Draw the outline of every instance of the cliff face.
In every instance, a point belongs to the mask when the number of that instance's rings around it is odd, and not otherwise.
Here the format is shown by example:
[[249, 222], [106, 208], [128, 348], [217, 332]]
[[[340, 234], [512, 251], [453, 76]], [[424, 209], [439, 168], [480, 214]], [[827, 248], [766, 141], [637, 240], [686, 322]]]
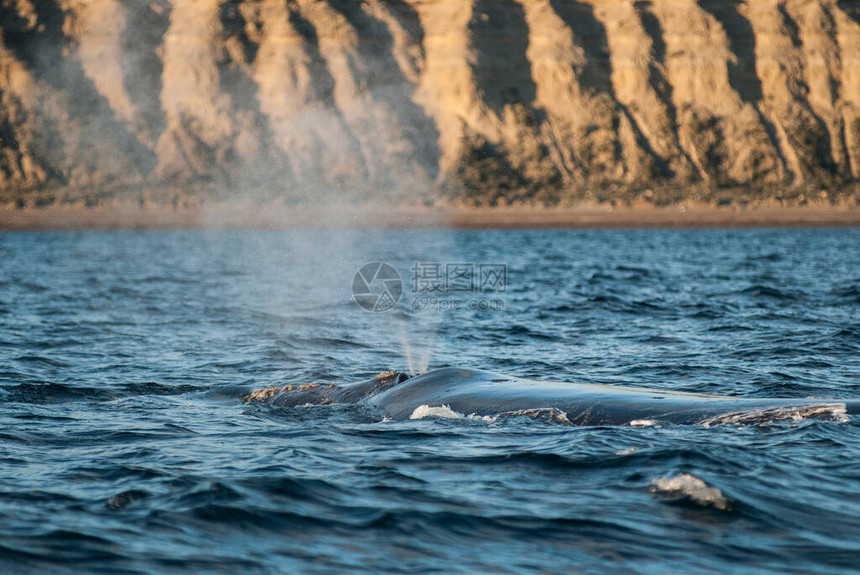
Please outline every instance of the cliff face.
[[82, 189], [92, 194], [198, 185], [225, 194], [310, 199], [391, 198], [401, 200], [456, 199], [483, 202], [565, 202], [669, 186], [684, 191], [748, 185], [751, 189], [804, 189], [835, 186], [860, 180], [860, 2], [854, 0], [133, 0], [0, 0], [0, 190]]

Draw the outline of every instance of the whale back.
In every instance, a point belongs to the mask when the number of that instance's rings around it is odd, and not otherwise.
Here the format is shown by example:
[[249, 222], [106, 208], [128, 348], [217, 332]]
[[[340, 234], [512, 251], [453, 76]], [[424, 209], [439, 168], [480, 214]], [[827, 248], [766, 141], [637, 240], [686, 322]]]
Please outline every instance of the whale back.
[[856, 413], [859, 402], [839, 400], [814, 400], [779, 398], [747, 398], [607, 385], [534, 380], [511, 377], [480, 370], [446, 368], [432, 371], [370, 396], [367, 402], [385, 412], [390, 419], [409, 419], [421, 407], [445, 407], [462, 415], [495, 416], [501, 414], [518, 414], [550, 409], [564, 413], [569, 423], [584, 425], [614, 425], [640, 421], [655, 421], [675, 423], [750, 421], [758, 417], [767, 419], [821, 413]]
[[461, 368], [442, 368], [411, 378], [403, 372], [384, 372], [371, 379], [344, 385], [303, 384], [269, 388], [251, 393], [245, 399], [249, 402], [265, 402], [273, 406], [286, 407], [343, 403], [363, 403], [379, 409], [390, 419], [403, 420], [433, 411], [418, 408], [445, 408], [458, 414], [479, 416], [524, 415], [552, 411], [568, 423], [582, 425], [614, 425], [641, 422], [695, 423], [714, 424], [738, 422], [744, 423], [856, 413], [860, 412], [860, 400], [820, 400], [777, 398], [745, 398], [642, 388], [526, 379], [506, 376], [486, 371]]

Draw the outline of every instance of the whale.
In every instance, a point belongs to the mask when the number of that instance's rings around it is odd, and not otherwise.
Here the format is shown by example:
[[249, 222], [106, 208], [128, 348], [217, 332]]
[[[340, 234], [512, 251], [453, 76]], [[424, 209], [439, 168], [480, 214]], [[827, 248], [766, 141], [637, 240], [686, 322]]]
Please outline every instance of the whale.
[[462, 368], [441, 368], [414, 377], [402, 372], [384, 372], [371, 379], [347, 384], [306, 384], [267, 388], [245, 395], [245, 402], [263, 402], [280, 407], [341, 404], [362, 404], [378, 410], [389, 420], [405, 420], [431, 415], [495, 418], [502, 416], [548, 416], [554, 420], [573, 425], [648, 425], [661, 423], [706, 425], [761, 422], [819, 417], [843, 419], [860, 413], [860, 399], [818, 399], [741, 397], [589, 383], [577, 383], [519, 378], [482, 370]]

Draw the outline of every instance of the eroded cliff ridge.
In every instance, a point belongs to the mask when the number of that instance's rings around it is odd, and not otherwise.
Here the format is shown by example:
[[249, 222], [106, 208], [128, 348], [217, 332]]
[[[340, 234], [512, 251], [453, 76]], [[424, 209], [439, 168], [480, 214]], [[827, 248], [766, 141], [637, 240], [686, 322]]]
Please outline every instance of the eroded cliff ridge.
[[860, 175], [860, 0], [11, 0], [0, 0], [0, 200], [25, 205], [129, 197], [141, 202], [176, 199], [176, 194], [281, 198], [287, 201], [373, 199], [408, 202], [527, 203], [563, 204], [594, 200], [696, 201], [716, 197], [721, 189], [752, 198], [832, 198], [856, 188]]

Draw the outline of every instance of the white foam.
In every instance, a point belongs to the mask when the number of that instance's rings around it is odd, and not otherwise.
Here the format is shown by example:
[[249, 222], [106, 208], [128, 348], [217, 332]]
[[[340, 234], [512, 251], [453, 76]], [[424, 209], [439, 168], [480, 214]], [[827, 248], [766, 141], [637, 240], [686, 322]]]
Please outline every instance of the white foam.
[[850, 421], [845, 403], [830, 403], [796, 407], [784, 407], [743, 411], [725, 414], [706, 419], [699, 423], [705, 427], [717, 425], [765, 425], [773, 422], [786, 421], [798, 422], [806, 419], [815, 418], [828, 419], [842, 423]]
[[689, 473], [683, 473], [672, 477], [657, 478], [652, 483], [651, 491], [674, 498], [685, 499], [705, 507], [712, 507], [724, 511], [731, 509], [731, 501], [719, 489], [708, 485], [701, 479]]
[[644, 419], [642, 420], [633, 420], [628, 423], [631, 427], [651, 427], [657, 425], [657, 420]]
[[461, 419], [465, 417], [463, 415], [454, 411], [448, 406], [437, 406], [421, 405], [414, 410], [409, 419], [422, 419], [428, 417], [436, 417], [456, 419]]
[[489, 416], [487, 415], [481, 416], [473, 413], [467, 416], [468, 419], [478, 421], [493, 423], [498, 419], [498, 416]]

